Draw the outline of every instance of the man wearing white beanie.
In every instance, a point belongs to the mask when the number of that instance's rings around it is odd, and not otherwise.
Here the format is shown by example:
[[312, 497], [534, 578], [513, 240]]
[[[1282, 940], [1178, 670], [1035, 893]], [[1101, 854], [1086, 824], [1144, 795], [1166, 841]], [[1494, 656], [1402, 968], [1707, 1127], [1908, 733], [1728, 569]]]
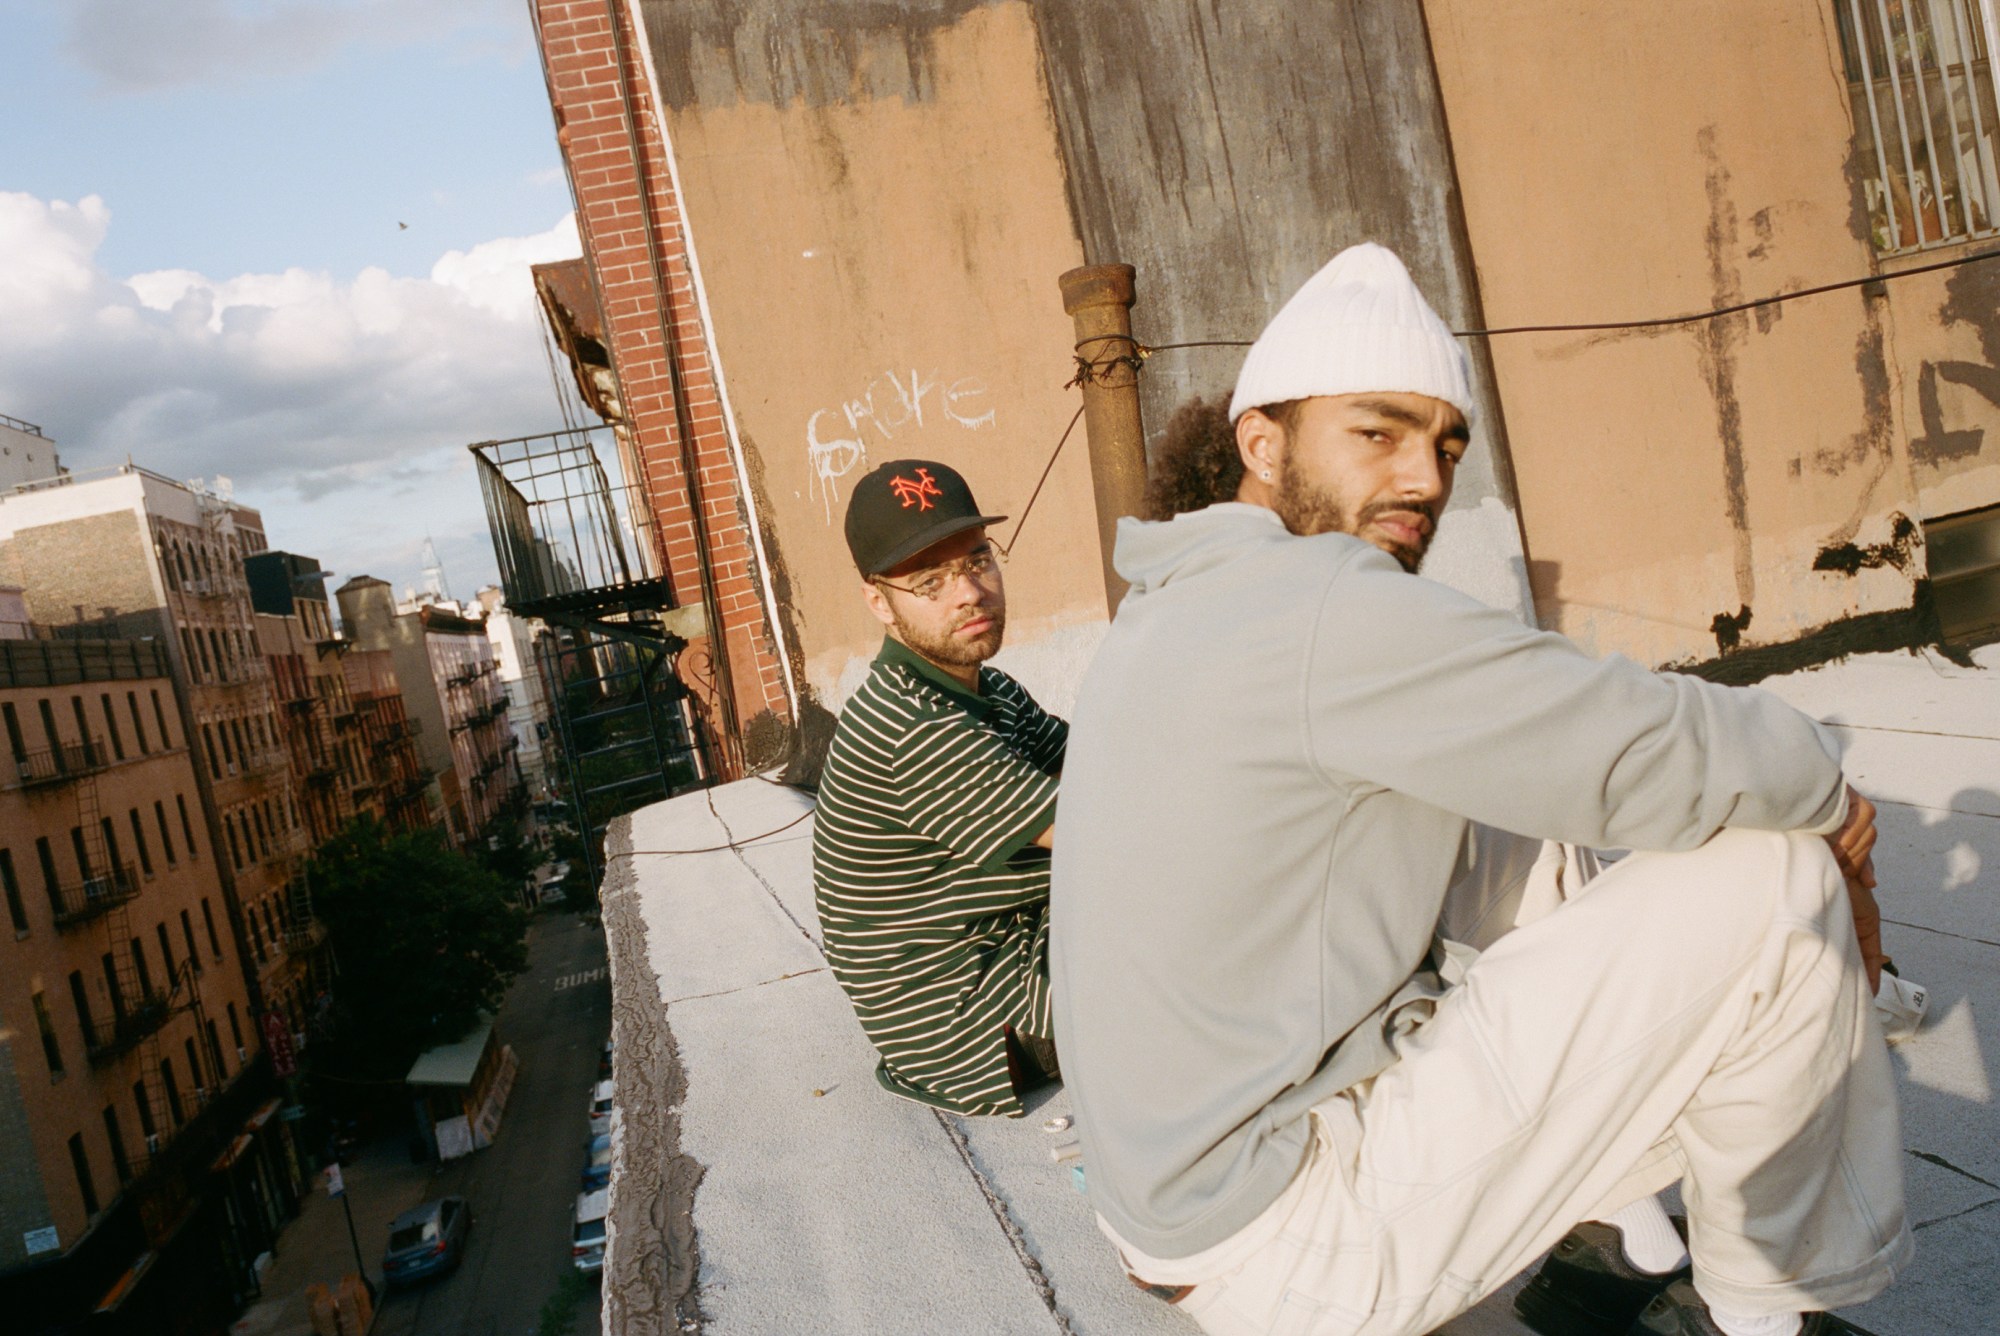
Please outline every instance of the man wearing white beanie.
[[[1873, 809], [1843, 781], [1834, 740], [1770, 695], [1601, 660], [1415, 574], [1448, 498], [1476, 408], [1466, 356], [1391, 252], [1367, 244], [1342, 252], [1287, 302], [1248, 354], [1230, 409], [1236, 461], [1209, 469], [1236, 497], [1159, 522], [1122, 521], [1114, 562], [1132, 586], [1084, 682], [1072, 722], [1051, 892], [1056, 1025], [1099, 1220], [1136, 1280], [1217, 1333], [1427, 1333], [1562, 1243], [1523, 1296], [1522, 1315], [1547, 1336], [1831, 1336], [1860, 1330], [1824, 1311], [1873, 1298], [1910, 1259], [1893, 1080], [1869, 999], [1881, 957], [1872, 872]], [[1688, 1208], [1693, 1275], [1648, 1196], [1679, 1179]], [[1585, 861], [1565, 846], [1638, 850], [1581, 889]]]

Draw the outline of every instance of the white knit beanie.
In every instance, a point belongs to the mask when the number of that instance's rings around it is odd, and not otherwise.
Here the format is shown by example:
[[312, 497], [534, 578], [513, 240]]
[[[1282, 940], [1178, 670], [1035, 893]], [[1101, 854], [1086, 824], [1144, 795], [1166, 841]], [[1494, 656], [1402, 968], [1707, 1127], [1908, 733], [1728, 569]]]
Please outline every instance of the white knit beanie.
[[1267, 325], [1250, 350], [1240, 372], [1229, 410], [1232, 422], [1250, 408], [1306, 397], [1373, 392], [1406, 392], [1427, 395], [1455, 406], [1471, 426], [1474, 406], [1469, 361], [1464, 349], [1417, 289], [1400, 259], [1390, 249], [1364, 242], [1341, 251], [1299, 289]]

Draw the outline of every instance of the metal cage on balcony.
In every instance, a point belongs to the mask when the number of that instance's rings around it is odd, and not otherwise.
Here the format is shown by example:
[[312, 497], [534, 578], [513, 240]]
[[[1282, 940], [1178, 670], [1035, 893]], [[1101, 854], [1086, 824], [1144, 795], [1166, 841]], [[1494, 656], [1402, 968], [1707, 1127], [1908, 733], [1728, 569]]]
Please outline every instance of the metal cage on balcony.
[[517, 614], [551, 620], [567, 620], [673, 608], [672, 586], [652, 531], [652, 513], [635, 479], [622, 467], [612, 430], [601, 426], [472, 444], [507, 603]]

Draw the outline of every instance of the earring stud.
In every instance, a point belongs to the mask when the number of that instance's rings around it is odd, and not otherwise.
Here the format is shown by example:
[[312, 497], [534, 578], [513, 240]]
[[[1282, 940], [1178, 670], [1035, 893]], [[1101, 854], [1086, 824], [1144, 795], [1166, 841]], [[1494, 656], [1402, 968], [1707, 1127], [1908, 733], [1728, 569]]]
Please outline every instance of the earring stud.
[[1260, 476], [1263, 480], [1268, 481], [1271, 479], [1271, 472], [1268, 470], [1264, 470], [1260, 472]]

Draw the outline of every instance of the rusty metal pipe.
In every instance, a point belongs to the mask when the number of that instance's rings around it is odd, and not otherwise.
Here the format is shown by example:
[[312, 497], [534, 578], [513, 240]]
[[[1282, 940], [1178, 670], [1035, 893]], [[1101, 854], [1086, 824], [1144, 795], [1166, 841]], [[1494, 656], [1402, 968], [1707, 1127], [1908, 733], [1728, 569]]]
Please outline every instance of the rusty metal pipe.
[[1135, 297], [1134, 268], [1123, 263], [1080, 267], [1064, 273], [1059, 280], [1066, 312], [1072, 316], [1079, 356], [1097, 366], [1083, 381], [1082, 392], [1108, 612], [1115, 612], [1128, 586], [1111, 564], [1119, 517], [1139, 514], [1146, 480], [1146, 462], [1137, 370], [1122, 359], [1134, 354], [1130, 314]]

